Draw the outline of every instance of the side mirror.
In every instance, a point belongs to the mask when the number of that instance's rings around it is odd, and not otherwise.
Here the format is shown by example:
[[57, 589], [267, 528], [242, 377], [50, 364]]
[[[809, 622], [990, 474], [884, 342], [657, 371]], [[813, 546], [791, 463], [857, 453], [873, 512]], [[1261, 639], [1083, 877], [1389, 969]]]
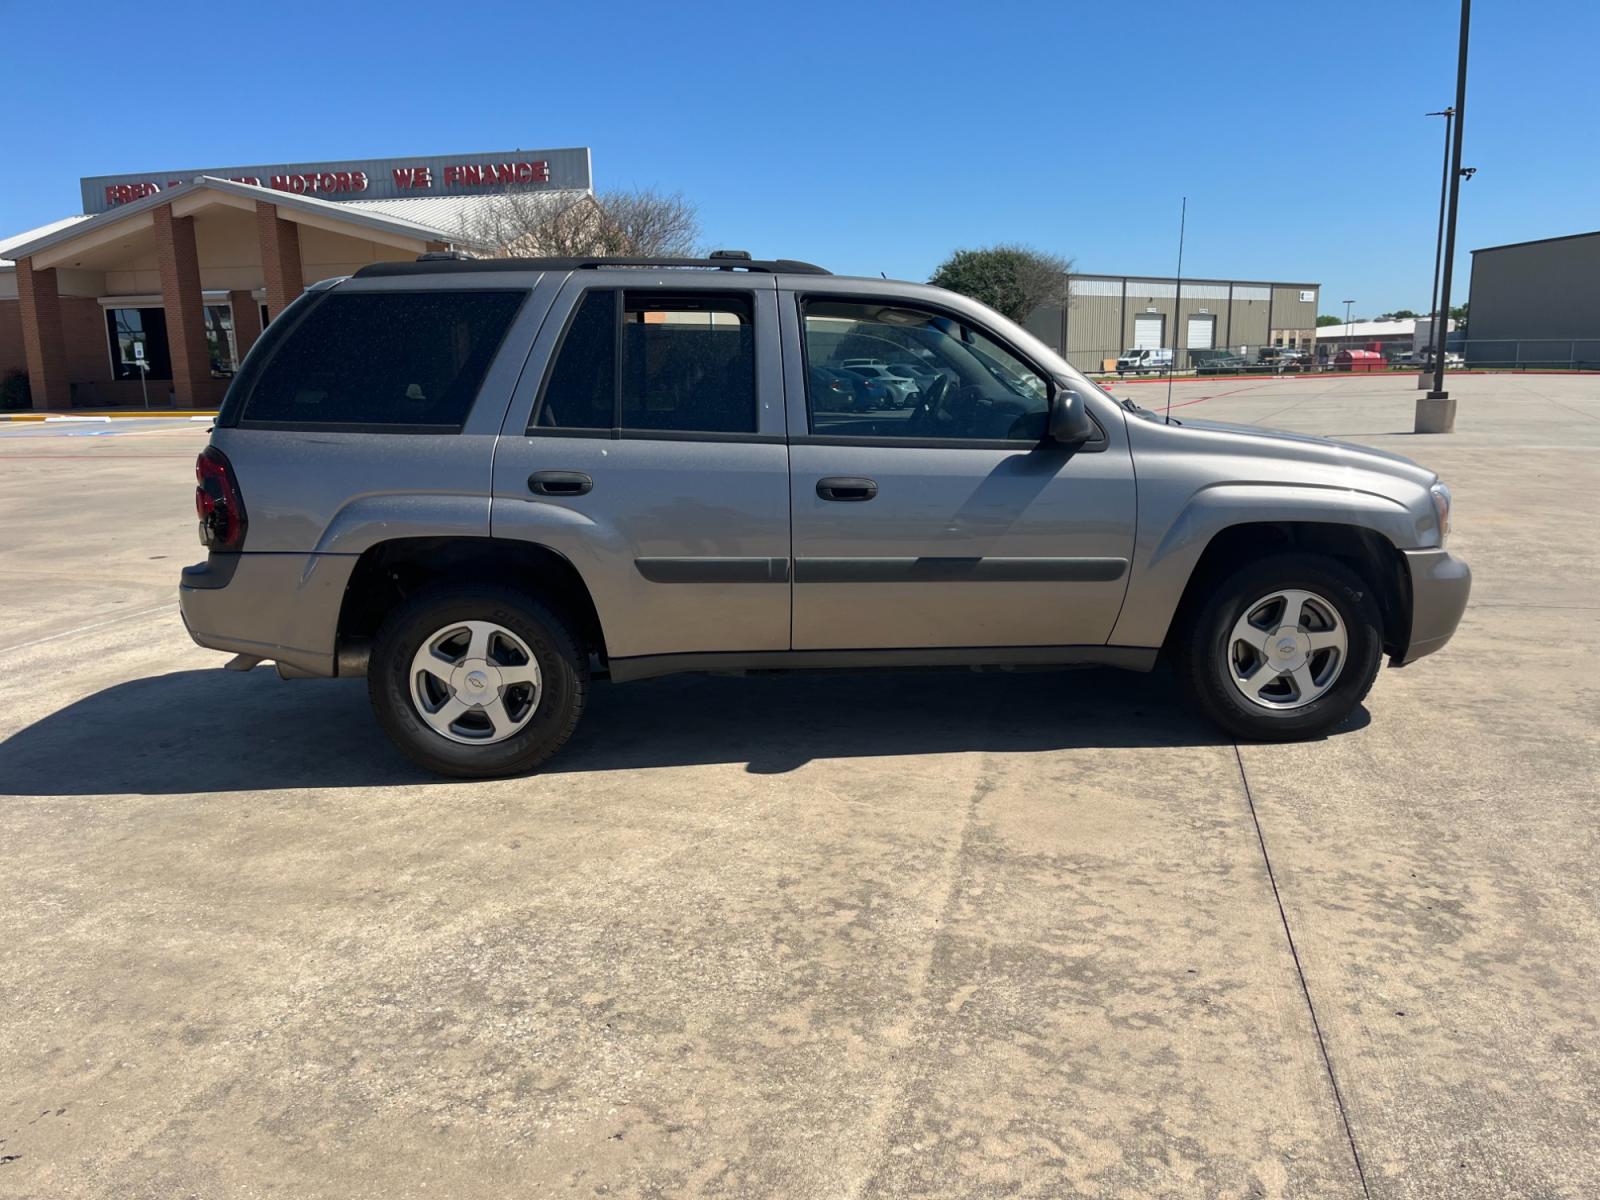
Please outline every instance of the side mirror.
[[1081, 446], [1095, 436], [1096, 428], [1082, 396], [1068, 387], [1058, 385], [1052, 389], [1049, 407], [1047, 431], [1048, 438], [1056, 443], [1072, 447]]

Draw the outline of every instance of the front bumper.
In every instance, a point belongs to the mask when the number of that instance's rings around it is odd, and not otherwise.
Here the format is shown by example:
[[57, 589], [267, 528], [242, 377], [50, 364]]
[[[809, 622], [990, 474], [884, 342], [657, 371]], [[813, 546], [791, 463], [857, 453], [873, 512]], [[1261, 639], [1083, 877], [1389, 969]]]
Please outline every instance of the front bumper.
[[1452, 637], [1465, 610], [1471, 588], [1471, 572], [1466, 563], [1443, 550], [1403, 551], [1411, 588], [1411, 611], [1410, 634], [1405, 649], [1390, 660], [1392, 666], [1402, 666], [1441, 649]]

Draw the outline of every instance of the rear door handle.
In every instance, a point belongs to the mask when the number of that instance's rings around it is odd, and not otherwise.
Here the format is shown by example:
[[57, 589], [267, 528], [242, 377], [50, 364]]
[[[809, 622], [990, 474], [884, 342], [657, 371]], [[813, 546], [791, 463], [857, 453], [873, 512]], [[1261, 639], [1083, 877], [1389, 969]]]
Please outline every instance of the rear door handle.
[[535, 494], [549, 496], [577, 496], [587, 494], [592, 490], [593, 482], [590, 476], [582, 472], [555, 470], [548, 470], [532, 473], [528, 479], [528, 488]]
[[878, 485], [873, 479], [862, 477], [826, 477], [819, 480], [816, 485], [816, 493], [822, 500], [848, 502], [864, 502], [872, 499], [878, 494]]

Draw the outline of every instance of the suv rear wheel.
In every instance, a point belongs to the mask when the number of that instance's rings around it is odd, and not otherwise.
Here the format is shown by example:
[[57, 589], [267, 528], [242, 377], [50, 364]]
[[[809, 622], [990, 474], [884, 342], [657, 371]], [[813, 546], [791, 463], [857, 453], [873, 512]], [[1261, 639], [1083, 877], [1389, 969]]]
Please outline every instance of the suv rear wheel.
[[587, 663], [565, 621], [539, 601], [510, 589], [488, 586], [428, 590], [411, 597], [391, 614], [376, 635], [368, 672], [369, 695], [381, 727], [409, 758], [429, 770], [458, 777], [481, 778], [520, 774], [540, 765], [566, 742], [582, 713], [588, 686]]
[[1337, 560], [1311, 555], [1285, 554], [1242, 567], [1222, 581], [1196, 611], [1179, 637], [1177, 671], [1194, 705], [1231, 734], [1250, 740], [1283, 741], [1317, 737], [1344, 721], [1370, 690], [1380, 662], [1382, 649], [1381, 615], [1368, 587], [1356, 573]]

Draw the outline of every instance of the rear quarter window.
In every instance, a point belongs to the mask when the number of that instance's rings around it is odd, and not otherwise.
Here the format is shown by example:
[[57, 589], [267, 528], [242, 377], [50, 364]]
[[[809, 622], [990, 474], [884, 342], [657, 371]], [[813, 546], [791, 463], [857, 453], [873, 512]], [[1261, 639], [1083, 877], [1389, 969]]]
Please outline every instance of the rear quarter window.
[[240, 426], [314, 426], [459, 431], [510, 324], [527, 293], [521, 290], [328, 293], [289, 331], [257, 373], [239, 416]]

